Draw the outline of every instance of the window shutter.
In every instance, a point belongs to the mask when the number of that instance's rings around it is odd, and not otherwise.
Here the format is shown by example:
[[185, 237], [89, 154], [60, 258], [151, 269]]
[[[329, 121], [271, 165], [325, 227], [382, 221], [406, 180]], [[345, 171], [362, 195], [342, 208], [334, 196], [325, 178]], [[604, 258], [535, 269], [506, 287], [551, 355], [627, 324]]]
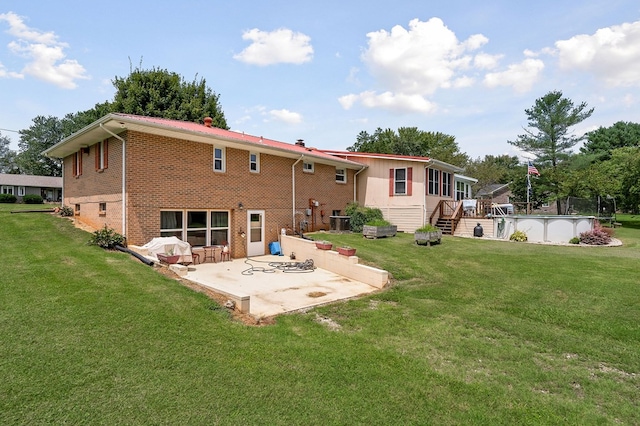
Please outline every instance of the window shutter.
[[391, 198], [394, 194], [394, 186], [395, 176], [395, 172], [393, 168], [392, 167], [389, 171], [389, 195]]
[[104, 156], [103, 165], [104, 169], [107, 169], [108, 167], [108, 140], [104, 140], [103, 145], [103, 152]]
[[100, 168], [100, 143], [98, 143], [94, 145], [95, 149], [95, 157], [94, 155], [95, 161], [95, 170], [99, 170]]
[[78, 176], [82, 175], [82, 168], [83, 170], [82, 163], [82, 151], [78, 152], [78, 168], [79, 168], [78, 172]]
[[412, 167], [408, 167], [407, 170], [406, 185], [407, 187], [406, 192], [408, 196], [411, 196], [412, 194]]

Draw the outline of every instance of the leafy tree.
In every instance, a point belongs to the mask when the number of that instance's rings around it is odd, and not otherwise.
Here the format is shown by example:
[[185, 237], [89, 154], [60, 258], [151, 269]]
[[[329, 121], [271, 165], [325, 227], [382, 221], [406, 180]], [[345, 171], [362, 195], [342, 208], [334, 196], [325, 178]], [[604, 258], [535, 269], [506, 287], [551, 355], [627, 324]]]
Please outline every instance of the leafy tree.
[[564, 174], [557, 166], [571, 157], [571, 150], [584, 136], [579, 137], [568, 133], [571, 127], [583, 121], [592, 115], [593, 108], [587, 110], [587, 104], [583, 102], [575, 107], [572, 101], [563, 97], [562, 91], [553, 91], [536, 100], [533, 108], [525, 109], [528, 121], [528, 128], [525, 128], [525, 134], [519, 135], [517, 140], [507, 142], [523, 151], [534, 155], [538, 167], [545, 166], [545, 179], [548, 184], [552, 198], [556, 198], [557, 212], [561, 212], [560, 200], [562, 179]]
[[607, 160], [611, 158], [611, 152], [616, 148], [640, 146], [640, 124], [636, 123], [619, 121], [607, 128], [601, 127], [596, 130], [587, 133], [587, 140], [584, 145], [580, 150], [583, 154], [593, 154], [598, 160]]
[[479, 180], [474, 186], [474, 189], [477, 190], [491, 184], [506, 184], [511, 182], [520, 174], [522, 174], [522, 167], [517, 156], [501, 155], [502, 156], [485, 155], [484, 159], [479, 157], [474, 160], [470, 160], [465, 169], [465, 174]]
[[459, 147], [455, 141], [455, 137], [438, 132], [429, 132], [420, 130], [415, 127], [402, 127], [396, 132], [390, 128], [385, 130], [378, 128], [373, 134], [363, 131], [359, 133], [354, 144], [346, 149], [347, 151], [395, 154], [401, 155], [430, 157], [435, 159], [462, 167], [469, 161], [468, 155], [459, 151]]
[[126, 77], [116, 77], [112, 82], [117, 91], [112, 102], [106, 101], [95, 105], [93, 109], [67, 114], [63, 119], [39, 116], [34, 119], [33, 124], [29, 129], [20, 131], [21, 137], [19, 144], [20, 151], [17, 155], [17, 163], [24, 173], [40, 175], [59, 176], [61, 172], [61, 166], [57, 161], [40, 155], [44, 150], [109, 113], [116, 112], [198, 122], [207, 116], [213, 118], [213, 125], [220, 128], [228, 129], [224, 114], [219, 104], [219, 96], [207, 87], [204, 79], [186, 82], [177, 74], [161, 69], [143, 70], [136, 68]]
[[10, 145], [11, 141], [7, 136], [2, 136], [0, 132], [0, 173], [18, 174], [20, 171], [18, 166], [16, 162], [16, 152], [10, 149]]
[[43, 156], [42, 152], [52, 146], [61, 141], [63, 137], [62, 128], [62, 121], [53, 116], [45, 117], [40, 115], [33, 119], [33, 123], [27, 130], [20, 130], [20, 135], [19, 145], [20, 151], [17, 157], [17, 162], [23, 173], [27, 174], [49, 176], [61, 176], [61, 163], [57, 160]]
[[[611, 154], [611, 159], [605, 162], [606, 167], [614, 171], [608, 174], [609, 179], [614, 182], [618, 181], [618, 186], [613, 188], [610, 193], [604, 193], [615, 197], [619, 201], [618, 206], [625, 210], [636, 214], [640, 213], [640, 148], [632, 147], [625, 147], [614, 149]], [[611, 179], [611, 175], [616, 176]]]
[[206, 86], [206, 81], [203, 79], [187, 82], [178, 74], [157, 68], [146, 70], [136, 68], [125, 78], [116, 77], [112, 82], [117, 90], [110, 108], [112, 112], [117, 112], [188, 121], [201, 122], [204, 117], [208, 116], [213, 119], [213, 126], [228, 129], [224, 114], [219, 104], [219, 96]]

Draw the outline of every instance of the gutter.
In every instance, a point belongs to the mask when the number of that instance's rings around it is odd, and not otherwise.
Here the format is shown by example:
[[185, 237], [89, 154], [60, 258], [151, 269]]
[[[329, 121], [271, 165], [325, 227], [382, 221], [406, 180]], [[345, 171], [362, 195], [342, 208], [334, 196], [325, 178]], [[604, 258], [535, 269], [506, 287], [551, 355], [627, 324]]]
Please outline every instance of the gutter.
[[99, 125], [101, 129], [122, 142], [122, 235], [126, 237], [127, 233], [126, 226], [126, 176], [126, 144], [124, 139], [109, 130], [101, 123]]
[[304, 154], [302, 154], [298, 160], [292, 165], [292, 222], [294, 233], [295, 233], [295, 220], [296, 206], [295, 208], [296, 200], [296, 196], [295, 173], [295, 166], [304, 158]]
[[357, 178], [356, 180], [357, 175], [363, 171], [367, 168], [367, 166], [363, 166], [359, 171], [354, 174], [354, 181], [353, 200], [355, 202], [357, 202], [357, 195], [356, 191], [357, 185]]

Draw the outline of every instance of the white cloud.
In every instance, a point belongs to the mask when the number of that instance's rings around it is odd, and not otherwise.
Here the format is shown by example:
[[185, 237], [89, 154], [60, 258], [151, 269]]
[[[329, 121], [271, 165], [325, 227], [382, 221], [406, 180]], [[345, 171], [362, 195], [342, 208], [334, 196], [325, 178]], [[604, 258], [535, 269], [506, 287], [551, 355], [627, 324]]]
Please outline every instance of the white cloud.
[[274, 119], [278, 121], [284, 122], [290, 124], [299, 124], [302, 120], [302, 115], [298, 113], [290, 111], [286, 109], [279, 110], [269, 110], [269, 116]]
[[368, 33], [368, 46], [362, 55], [362, 59], [381, 90], [370, 90], [357, 94], [344, 95], [338, 99], [344, 109], [350, 109], [357, 103], [370, 108], [381, 108], [399, 112], [409, 112], [430, 113], [436, 110], [436, 105], [427, 98], [439, 89], [472, 87], [476, 80], [468, 72], [494, 67], [501, 55], [493, 56], [479, 53], [474, 60], [473, 52], [479, 49], [489, 41], [483, 34], [473, 35], [462, 41], [438, 18], [432, 18], [425, 22], [415, 19], [410, 21], [407, 29], [399, 25], [394, 26], [391, 31], [383, 30]]
[[560, 40], [555, 43], [556, 51], [559, 57], [560, 68], [567, 70], [576, 69], [591, 72], [610, 86], [633, 86], [640, 85], [640, 45], [640, 20], [632, 23], [626, 23], [597, 30], [593, 35], [580, 34], [567, 40]]
[[397, 112], [420, 113], [428, 113], [432, 112], [436, 109], [436, 105], [426, 99], [422, 96], [417, 94], [413, 94], [393, 93], [389, 91], [379, 94], [373, 91], [366, 91], [359, 94], [351, 94], [340, 97], [338, 100], [344, 109], [349, 109], [357, 102], [361, 103], [364, 107], [371, 108], [381, 108]]
[[251, 41], [251, 44], [238, 54], [234, 55], [234, 59], [250, 64], [263, 66], [281, 63], [287, 63], [300, 64], [311, 61], [313, 57], [313, 48], [310, 43], [310, 37], [301, 33], [295, 33], [289, 29], [283, 28], [270, 32], [262, 31], [256, 28], [244, 32], [242, 38]]
[[0, 77], [5, 76], [22, 79], [24, 74], [31, 75], [36, 78], [66, 89], [72, 89], [77, 87], [76, 80], [81, 79], [88, 79], [85, 68], [75, 60], [67, 60], [64, 51], [69, 45], [58, 41], [58, 37], [52, 32], [42, 32], [30, 28], [24, 24], [23, 18], [12, 12], [0, 14], [0, 21], [6, 21], [9, 25], [7, 33], [18, 38], [8, 44], [9, 50], [15, 54], [24, 57], [28, 61], [20, 73], [0, 71]]
[[368, 49], [363, 53], [363, 61], [367, 64], [373, 75], [379, 79], [380, 83], [390, 90], [408, 94], [431, 94], [441, 87], [449, 87], [457, 72], [470, 68], [472, 57], [466, 53], [477, 49], [488, 40], [481, 35], [473, 35], [466, 41], [460, 42], [454, 33], [444, 25], [443, 21], [438, 18], [433, 18], [426, 22], [414, 19], [409, 22], [409, 30], [397, 25], [389, 32], [381, 30], [367, 34], [369, 41]]
[[494, 69], [497, 67], [500, 60], [504, 55], [491, 55], [484, 53], [480, 53], [475, 55], [473, 63], [474, 67], [478, 69], [485, 69], [487, 70]]
[[488, 87], [492, 88], [500, 86], [511, 86], [516, 92], [523, 93], [529, 91], [538, 79], [544, 67], [544, 61], [537, 59], [528, 58], [519, 63], [510, 65], [506, 71], [492, 73], [488, 73], [484, 79], [484, 84]]
[[14, 78], [23, 79], [24, 75], [20, 73], [9, 71], [7, 71], [5, 66], [1, 63], [0, 64], [0, 78]]

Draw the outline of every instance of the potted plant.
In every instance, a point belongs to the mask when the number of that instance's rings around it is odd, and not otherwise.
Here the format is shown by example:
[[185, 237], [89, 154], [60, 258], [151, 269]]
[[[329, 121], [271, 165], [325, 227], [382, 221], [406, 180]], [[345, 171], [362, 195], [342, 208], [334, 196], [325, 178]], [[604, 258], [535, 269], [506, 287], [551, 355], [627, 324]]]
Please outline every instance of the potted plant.
[[414, 234], [414, 238], [417, 244], [426, 244], [430, 246], [433, 243], [440, 243], [442, 236], [442, 230], [430, 224], [425, 224], [425, 225], [417, 229]]
[[367, 222], [363, 227], [362, 233], [364, 237], [368, 238], [372, 238], [391, 237], [397, 235], [397, 226], [393, 225], [389, 222], [383, 219], [376, 219]]
[[338, 247], [338, 253], [345, 256], [354, 256], [356, 252], [356, 249], [349, 246], [340, 246], [342, 247]]
[[321, 250], [331, 250], [333, 246], [333, 244], [329, 241], [323, 240], [319, 240], [321, 241], [315, 241], [316, 248], [320, 249]]

